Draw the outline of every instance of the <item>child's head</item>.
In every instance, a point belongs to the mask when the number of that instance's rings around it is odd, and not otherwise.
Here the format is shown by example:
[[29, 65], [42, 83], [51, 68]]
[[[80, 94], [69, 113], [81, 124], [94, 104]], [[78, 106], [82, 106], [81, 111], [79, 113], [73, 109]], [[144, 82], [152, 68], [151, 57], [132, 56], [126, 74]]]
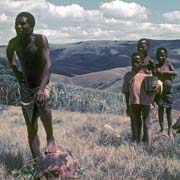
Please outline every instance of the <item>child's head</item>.
[[165, 48], [158, 48], [156, 53], [156, 57], [159, 63], [159, 64], [163, 64], [165, 60], [167, 57], [167, 49]]
[[141, 69], [143, 60], [143, 58], [141, 54], [142, 53], [137, 52], [135, 53], [133, 53], [131, 57], [132, 71], [137, 72]]
[[137, 43], [137, 48], [138, 52], [140, 52], [143, 56], [147, 56], [150, 46], [150, 41], [148, 39], [144, 38], [140, 39]]

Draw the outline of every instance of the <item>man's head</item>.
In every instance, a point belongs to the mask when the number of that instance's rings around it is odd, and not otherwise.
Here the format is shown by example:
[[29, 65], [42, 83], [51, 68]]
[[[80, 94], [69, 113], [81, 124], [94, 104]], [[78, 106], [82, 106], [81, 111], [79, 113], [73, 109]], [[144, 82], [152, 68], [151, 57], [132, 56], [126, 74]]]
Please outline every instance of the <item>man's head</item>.
[[147, 56], [150, 46], [150, 41], [147, 39], [144, 38], [140, 39], [137, 43], [137, 48], [138, 52], [140, 52], [144, 57]]
[[142, 57], [141, 53], [137, 52], [135, 53], [133, 53], [131, 57], [132, 71], [137, 72], [141, 69], [143, 61], [143, 57]]
[[167, 57], [167, 49], [165, 48], [158, 48], [156, 53], [156, 57], [159, 63], [159, 64], [163, 64], [165, 60]]
[[16, 32], [18, 36], [23, 37], [30, 35], [33, 32], [35, 24], [35, 19], [33, 15], [31, 13], [27, 12], [22, 12], [20, 13], [16, 16], [15, 25]]

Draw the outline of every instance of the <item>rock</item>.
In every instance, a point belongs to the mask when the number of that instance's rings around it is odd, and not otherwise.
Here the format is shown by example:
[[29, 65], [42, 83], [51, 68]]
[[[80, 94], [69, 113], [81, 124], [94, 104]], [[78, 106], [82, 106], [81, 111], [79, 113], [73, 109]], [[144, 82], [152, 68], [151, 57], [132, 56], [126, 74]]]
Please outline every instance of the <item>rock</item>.
[[172, 127], [175, 131], [178, 135], [180, 132], [180, 116], [176, 121]]
[[106, 146], [106, 145], [119, 146], [121, 143], [121, 138], [120, 136], [113, 127], [108, 124], [105, 124], [100, 132], [100, 136], [98, 141], [99, 143], [100, 144]]
[[176, 122], [172, 127], [174, 129], [179, 129], [180, 127], [180, 117], [179, 117]]
[[75, 175], [76, 173], [79, 169], [79, 165], [78, 161], [74, 158], [71, 151], [66, 149], [61, 146], [57, 146], [57, 148], [56, 153], [52, 153], [44, 154], [43, 157], [37, 160], [38, 176], [41, 180], [41, 177], [52, 178], [59, 178], [62, 180], [66, 179], [70, 180], [75, 179]]
[[103, 130], [104, 132], [115, 133], [115, 132], [114, 128], [111, 128], [113, 127], [108, 124], [106, 124], [103, 126]]

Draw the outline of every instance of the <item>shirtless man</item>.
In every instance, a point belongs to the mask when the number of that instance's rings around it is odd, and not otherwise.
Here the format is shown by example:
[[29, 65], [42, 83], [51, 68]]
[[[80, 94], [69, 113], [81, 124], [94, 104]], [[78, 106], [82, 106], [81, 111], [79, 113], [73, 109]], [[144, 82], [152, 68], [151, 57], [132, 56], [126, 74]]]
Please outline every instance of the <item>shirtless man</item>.
[[[37, 120], [40, 115], [40, 117], [45, 129], [47, 137], [47, 147], [44, 153], [52, 153], [56, 151], [56, 147], [54, 138], [53, 134], [52, 123], [52, 117], [51, 110], [47, 103], [46, 98], [45, 90], [49, 82], [51, 66], [51, 63], [49, 55], [50, 53], [48, 42], [44, 35], [36, 34], [33, 33], [34, 28], [35, 24], [35, 20], [33, 15], [27, 12], [21, 12], [16, 16], [15, 24], [16, 36], [10, 40], [7, 49], [7, 57], [9, 61], [13, 71], [18, 81], [20, 88], [22, 110], [25, 120], [27, 128], [29, 145], [34, 159], [38, 158], [43, 156], [40, 151], [40, 146], [39, 139], [37, 134], [38, 128], [38, 124]], [[21, 69], [18, 68], [18, 60], [20, 64]]]

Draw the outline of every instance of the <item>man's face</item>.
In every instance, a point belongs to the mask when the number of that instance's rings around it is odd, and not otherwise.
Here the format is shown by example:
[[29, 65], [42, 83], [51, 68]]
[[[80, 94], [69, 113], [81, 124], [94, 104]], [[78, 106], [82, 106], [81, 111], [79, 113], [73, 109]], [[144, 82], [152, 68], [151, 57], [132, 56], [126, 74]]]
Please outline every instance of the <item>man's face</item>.
[[157, 55], [157, 59], [160, 64], [163, 64], [166, 58], [167, 58], [166, 51], [163, 49], [158, 51], [156, 57]]
[[140, 70], [142, 63], [141, 57], [138, 55], [137, 55], [133, 57], [132, 62], [132, 71], [137, 72]]
[[22, 37], [26, 37], [28, 36], [32, 33], [33, 29], [30, 25], [28, 21], [27, 17], [22, 16], [22, 17], [17, 18], [17, 19], [15, 23], [15, 28], [17, 35], [18, 36], [24, 38]]
[[145, 40], [143, 40], [139, 42], [137, 46], [137, 48], [138, 52], [139, 52], [143, 55], [148, 53], [149, 49], [148, 42]]

